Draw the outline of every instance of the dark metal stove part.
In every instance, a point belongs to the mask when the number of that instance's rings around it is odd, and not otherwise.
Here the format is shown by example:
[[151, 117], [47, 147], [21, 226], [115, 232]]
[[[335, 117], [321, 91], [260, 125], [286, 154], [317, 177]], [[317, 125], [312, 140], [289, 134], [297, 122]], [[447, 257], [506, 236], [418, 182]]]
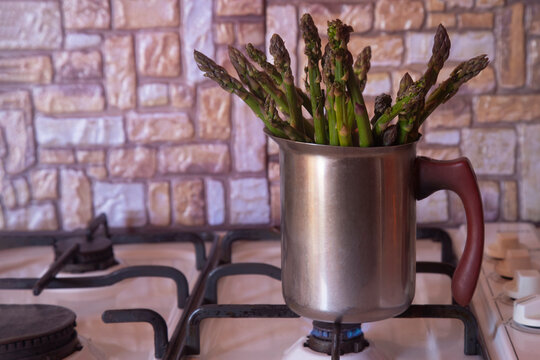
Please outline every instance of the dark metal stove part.
[[[111, 239], [107, 219], [105, 214], [99, 214], [89, 225], [84, 237], [74, 237], [63, 240], [56, 241], [54, 244], [55, 257], [56, 263], [66, 253], [73, 249], [74, 245], [78, 244], [78, 250], [71, 253], [71, 257], [63, 258], [64, 265], [60, 269], [63, 271], [73, 273], [80, 273], [99, 270], [103, 270], [115, 265], [118, 263], [114, 257], [112, 240]], [[104, 229], [104, 236], [94, 236], [101, 225]]]
[[350, 353], [356, 353], [360, 352], [370, 344], [365, 340], [364, 335], [361, 329], [361, 324], [343, 324], [335, 323], [335, 324], [316, 321], [313, 321], [313, 329], [304, 345], [312, 350], [320, 353], [324, 353], [328, 355], [332, 355], [332, 359], [339, 359], [339, 356]]
[[0, 358], [4, 360], [16, 360], [23, 359], [28, 360], [61, 359], [66, 357], [82, 348], [77, 337], [77, 333], [74, 328], [76, 316], [71, 310], [58, 306], [34, 304], [36, 305], [0, 305]]
[[[166, 266], [150, 265], [145, 266], [134, 266], [123, 268], [106, 275], [100, 276], [68, 277], [53, 278], [47, 285], [47, 289], [63, 289], [86, 288], [110, 286], [126, 279], [140, 277], [153, 277], [168, 278], [176, 282], [178, 303], [178, 308], [183, 308], [188, 297], [188, 283], [184, 274], [175, 268]], [[40, 279], [34, 278], [0, 278], [0, 289], [33, 289], [35, 285]]]
[[107, 310], [102, 315], [102, 320], [106, 323], [118, 323], [141, 322], [145, 322], [152, 325], [154, 332], [154, 350], [156, 358], [161, 359], [167, 350], [168, 342], [167, 326], [165, 321], [158, 312], [148, 309], [120, 309], [118, 310]]

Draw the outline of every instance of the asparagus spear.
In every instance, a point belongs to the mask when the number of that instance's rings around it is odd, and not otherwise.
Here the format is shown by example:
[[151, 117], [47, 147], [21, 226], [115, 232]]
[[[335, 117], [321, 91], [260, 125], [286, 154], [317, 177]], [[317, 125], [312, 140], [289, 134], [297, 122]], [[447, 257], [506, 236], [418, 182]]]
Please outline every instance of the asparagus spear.
[[371, 124], [375, 124], [376, 121], [387, 109], [391, 107], [392, 102], [392, 98], [390, 95], [383, 93], [375, 98], [374, 111], [374, 115], [371, 120]]
[[419, 123], [422, 124], [425, 120], [435, 109], [439, 105], [446, 102], [455, 95], [461, 85], [473, 78], [489, 64], [489, 61], [485, 54], [473, 58], [460, 64], [453, 70], [448, 79], [441, 83], [430, 95], [427, 100], [424, 108], [419, 117]]
[[[256, 48], [250, 42], [246, 46], [246, 51], [251, 59], [260, 66], [267, 75], [272, 79], [276, 86], [281, 86], [283, 79], [280, 73], [274, 65], [268, 62], [266, 56], [263, 52]], [[311, 115], [313, 115], [312, 107], [310, 99], [302, 90], [297, 87], [296, 89], [298, 94], [302, 101], [302, 104]]]
[[300, 132], [305, 133], [300, 108], [298, 104], [296, 90], [290, 64], [290, 57], [282, 39], [279, 35], [274, 34], [270, 41], [270, 52], [274, 58], [274, 64], [280, 73], [283, 79], [283, 86], [287, 100], [290, 114], [289, 115], [289, 122], [291, 126], [299, 130]]
[[301, 19], [300, 26], [305, 44], [305, 54], [308, 60], [306, 82], [306, 90], [309, 90], [311, 98], [311, 106], [313, 110], [313, 117], [315, 136], [315, 142], [319, 144], [327, 144], [325, 129], [326, 129], [326, 120], [324, 116], [323, 109], [320, 105], [323, 101], [322, 91], [320, 86], [321, 78], [319, 67], [319, 62], [322, 56], [321, 49], [321, 41], [316, 27], [310, 14], [304, 14]]
[[367, 74], [371, 66], [370, 62], [371, 56], [371, 47], [367, 45], [361, 52], [358, 56], [354, 64], [354, 73], [358, 80], [358, 86], [359, 84], [360, 93], [364, 91], [367, 80]]
[[394, 145], [397, 139], [398, 133], [398, 129], [397, 125], [392, 124], [385, 129], [383, 135], [383, 140], [382, 142], [384, 146], [389, 146]]
[[[409, 119], [407, 115], [403, 113], [398, 115], [398, 142], [401, 144], [406, 142], [408, 134], [407, 128], [409, 123]], [[399, 85], [399, 89], [397, 95], [397, 100], [401, 99], [404, 95], [406, 91], [414, 82], [412, 78], [407, 71], [402, 78]]]
[[323, 80], [325, 84], [326, 90], [326, 96], [325, 107], [327, 112], [328, 122], [328, 134], [329, 144], [332, 145], [339, 146], [339, 141], [338, 134], [336, 126], [336, 115], [334, 107], [335, 99], [333, 90], [332, 85], [334, 81], [334, 75], [333, 68], [331, 60], [331, 52], [329, 44], [326, 44], [325, 51], [322, 60], [322, 74]]
[[264, 92], [261, 86], [252, 76], [257, 71], [255, 68], [239, 50], [229, 45], [228, 50], [230, 60], [238, 75], [243, 84], [247, 86], [250, 91], [260, 99], [264, 100], [265, 96]]
[[204, 72], [204, 76], [213, 80], [225, 90], [240, 97], [265, 124], [265, 125], [272, 134], [279, 137], [287, 138], [287, 135], [280, 129], [271, 124], [264, 115], [261, 109], [262, 104], [261, 101], [243, 87], [241, 83], [236, 79], [229, 75], [225, 69], [203, 54], [195, 50], [194, 55], [195, 60], [200, 70]]
[[274, 100], [269, 96], [265, 99], [264, 107], [267, 119], [273, 126], [283, 131], [288, 139], [296, 141], [304, 142], [308, 142], [311, 140], [288, 124], [287, 122], [280, 119], [276, 109]]

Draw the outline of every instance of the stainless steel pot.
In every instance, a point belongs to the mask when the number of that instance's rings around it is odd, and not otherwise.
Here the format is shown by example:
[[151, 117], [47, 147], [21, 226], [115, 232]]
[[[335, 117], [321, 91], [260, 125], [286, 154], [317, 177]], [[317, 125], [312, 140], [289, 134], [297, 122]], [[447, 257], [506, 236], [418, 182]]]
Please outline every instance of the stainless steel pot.
[[415, 201], [443, 188], [455, 190], [464, 201], [470, 229], [466, 249], [453, 280], [453, 296], [461, 304], [468, 303], [476, 284], [483, 250], [483, 226], [482, 205], [474, 174], [467, 159], [445, 162], [416, 157], [416, 144], [373, 148], [341, 147], [301, 143], [272, 137], [280, 146], [282, 259], [282, 287], [286, 303], [297, 314], [319, 321], [349, 323], [370, 322], [395, 316], [407, 309], [413, 300], [415, 288], [415, 258], [416, 222]]

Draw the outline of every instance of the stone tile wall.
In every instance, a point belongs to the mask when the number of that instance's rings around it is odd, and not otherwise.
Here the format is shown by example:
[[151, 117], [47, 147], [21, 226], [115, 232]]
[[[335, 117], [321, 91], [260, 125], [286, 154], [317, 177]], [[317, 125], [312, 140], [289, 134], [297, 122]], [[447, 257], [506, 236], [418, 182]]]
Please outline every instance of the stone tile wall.
[[[266, 225], [279, 223], [279, 171], [276, 145], [267, 142], [260, 123], [241, 102], [201, 76], [191, 56], [196, 48], [231, 69], [226, 53], [229, 43], [241, 47], [249, 42], [263, 49], [271, 34], [278, 31], [286, 41], [299, 75], [303, 73], [303, 43], [299, 42], [298, 19], [305, 12], [311, 12], [324, 37], [326, 20], [339, 17], [355, 28], [350, 47], [356, 52], [371, 44], [374, 57], [366, 91], [368, 104], [381, 92], [395, 93], [400, 78], [406, 70], [418, 77], [428, 58], [435, 27], [441, 22], [448, 28], [453, 45], [448, 65], [441, 74], [447, 76], [455, 64], [481, 52], [493, 59], [490, 66], [447, 104], [437, 110], [427, 122], [419, 153], [436, 158], [449, 159], [463, 155], [469, 157], [479, 177], [487, 221], [540, 221], [540, 3], [533, 0], [323, 0], [319, 1], [249, 0], [1, 0], [0, 5], [0, 228], [6, 230], [71, 230], [83, 227], [94, 214], [107, 212], [112, 226], [155, 226], [223, 228]], [[464, 222], [463, 208], [456, 196], [442, 191], [419, 203], [418, 217], [421, 222], [455, 224]]]

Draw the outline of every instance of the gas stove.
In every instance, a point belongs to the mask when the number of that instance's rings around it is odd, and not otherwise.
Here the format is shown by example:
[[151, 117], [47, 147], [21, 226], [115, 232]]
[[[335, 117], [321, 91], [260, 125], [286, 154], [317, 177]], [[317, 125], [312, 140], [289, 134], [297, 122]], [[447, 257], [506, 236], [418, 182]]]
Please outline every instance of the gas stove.
[[[219, 237], [209, 233], [176, 233], [171, 231], [109, 232], [102, 219], [97, 219], [85, 233], [0, 234], [0, 313], [9, 315], [17, 330], [28, 321], [33, 331], [23, 334], [0, 327], [0, 351], [8, 351], [7, 342], [24, 349], [31, 341], [27, 337], [40, 338], [32, 341], [39, 346], [58, 345], [51, 358], [82, 359], [173, 359], [177, 360], [280, 359], [328, 359], [340, 352], [340, 359], [533, 359], [535, 345], [540, 337], [537, 328], [520, 324], [512, 320], [513, 307], [533, 300], [512, 300], [505, 289], [517, 289], [518, 279], [509, 279], [497, 273], [496, 268], [501, 261], [486, 255], [476, 292], [468, 309], [452, 303], [450, 284], [457, 255], [461, 252], [465, 236], [464, 229], [442, 229], [424, 228], [418, 230], [416, 292], [413, 305], [404, 313], [394, 318], [369, 323], [336, 325], [316, 322], [299, 317], [284, 304], [281, 290], [280, 235], [276, 229], [231, 231]], [[512, 246], [530, 251], [532, 269], [540, 269], [540, 244], [534, 227], [522, 224], [487, 224], [486, 229], [486, 248], [495, 242], [498, 234], [517, 234], [518, 242]], [[80, 273], [89, 257], [102, 259], [98, 268]], [[535, 274], [529, 269], [520, 281]], [[89, 248], [92, 256], [81, 255]], [[99, 246], [88, 245], [96, 239]], [[332, 350], [337, 342], [340, 350]], [[107, 241], [112, 244], [112, 256]], [[93, 253], [96, 247], [103, 250]]]
[[110, 234], [105, 216], [98, 216], [86, 231], [73, 233], [0, 233], [0, 336], [0, 359], [82, 359], [86, 360], [109, 359], [149, 359], [162, 358], [177, 347], [174, 334], [179, 331], [186, 315], [183, 310], [196, 300], [192, 294], [207, 261], [207, 254], [217, 237], [209, 233], [190, 233], [155, 231]]

